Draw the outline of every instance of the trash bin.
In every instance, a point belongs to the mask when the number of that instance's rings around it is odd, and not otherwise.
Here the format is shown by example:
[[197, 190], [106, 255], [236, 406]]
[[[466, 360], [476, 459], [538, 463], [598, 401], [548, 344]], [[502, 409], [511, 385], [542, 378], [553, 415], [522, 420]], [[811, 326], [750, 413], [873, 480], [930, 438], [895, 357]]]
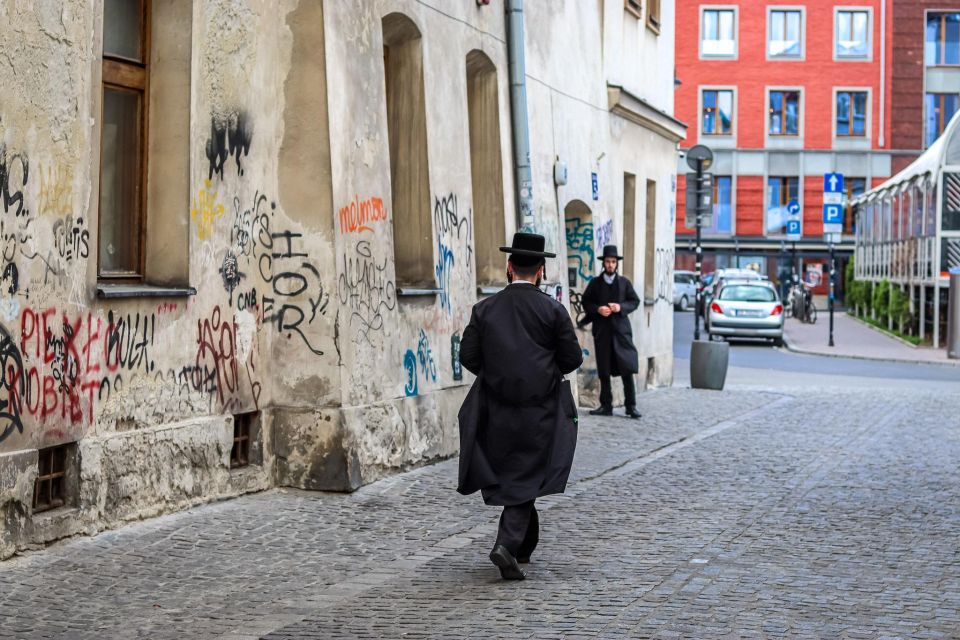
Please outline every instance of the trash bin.
[[948, 313], [947, 332], [947, 352], [948, 358], [955, 359], [960, 359], [960, 267], [952, 267], [949, 274]]
[[693, 341], [691, 347], [690, 371], [691, 387], [695, 389], [702, 389], [723, 390], [725, 382], [729, 359], [729, 344], [725, 342]]

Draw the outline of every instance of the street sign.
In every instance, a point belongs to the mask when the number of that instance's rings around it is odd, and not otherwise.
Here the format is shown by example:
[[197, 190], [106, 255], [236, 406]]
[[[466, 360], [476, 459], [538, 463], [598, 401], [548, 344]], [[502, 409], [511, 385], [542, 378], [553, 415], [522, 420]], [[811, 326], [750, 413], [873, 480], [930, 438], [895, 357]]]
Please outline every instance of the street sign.
[[798, 241], [802, 238], [801, 225], [801, 221], [798, 219], [789, 219], [786, 224], [787, 241], [794, 242]]
[[787, 211], [790, 216], [799, 216], [800, 212], [800, 206], [797, 200], [791, 200], [787, 206]]
[[825, 204], [823, 207], [823, 224], [825, 233], [838, 233], [842, 231], [843, 215], [843, 206], [838, 204]]
[[598, 177], [597, 173], [593, 172], [591, 175], [592, 191], [592, 197], [594, 201], [598, 200], [599, 196]]
[[702, 161], [702, 168], [705, 170], [711, 166], [713, 159], [713, 153], [709, 148], [703, 145], [695, 145], [686, 152], [686, 158], [688, 166], [692, 169], [697, 170], [698, 161]]
[[844, 193], [844, 178], [843, 174], [837, 173], [828, 173], [824, 175], [824, 193]]
[[842, 193], [837, 193], [825, 192], [823, 195], [823, 204], [834, 204], [839, 205], [843, 204], [844, 194]]

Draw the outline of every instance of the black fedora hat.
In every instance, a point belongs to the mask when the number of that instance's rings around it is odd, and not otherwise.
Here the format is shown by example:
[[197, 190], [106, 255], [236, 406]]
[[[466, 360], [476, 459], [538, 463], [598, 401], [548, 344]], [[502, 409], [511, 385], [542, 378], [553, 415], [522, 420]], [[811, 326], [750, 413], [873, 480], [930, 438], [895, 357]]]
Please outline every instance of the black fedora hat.
[[545, 239], [543, 235], [520, 232], [516, 232], [513, 237], [512, 246], [501, 246], [500, 251], [514, 255], [542, 258], [554, 258], [557, 254], [544, 251], [545, 245]]
[[603, 247], [602, 254], [597, 260], [603, 260], [609, 257], [613, 257], [619, 260], [623, 260], [623, 256], [618, 255], [617, 245], [608, 244]]

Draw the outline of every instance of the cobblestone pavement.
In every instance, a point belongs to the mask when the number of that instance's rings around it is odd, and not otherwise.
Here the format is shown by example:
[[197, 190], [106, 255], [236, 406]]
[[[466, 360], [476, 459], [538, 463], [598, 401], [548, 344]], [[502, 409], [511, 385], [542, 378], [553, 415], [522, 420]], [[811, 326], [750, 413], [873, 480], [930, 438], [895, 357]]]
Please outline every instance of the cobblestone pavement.
[[669, 389], [641, 395], [642, 421], [583, 419], [573, 481], [567, 494], [539, 500], [543, 540], [523, 583], [504, 583], [486, 558], [495, 530], [497, 511], [452, 491], [457, 463], [449, 461], [390, 478], [349, 495], [273, 491], [206, 506], [88, 538], [80, 538], [0, 564], [0, 637], [181, 638], [534, 638], [740, 638], [960, 638], [960, 469], [960, 394], [803, 390], [790, 394]]

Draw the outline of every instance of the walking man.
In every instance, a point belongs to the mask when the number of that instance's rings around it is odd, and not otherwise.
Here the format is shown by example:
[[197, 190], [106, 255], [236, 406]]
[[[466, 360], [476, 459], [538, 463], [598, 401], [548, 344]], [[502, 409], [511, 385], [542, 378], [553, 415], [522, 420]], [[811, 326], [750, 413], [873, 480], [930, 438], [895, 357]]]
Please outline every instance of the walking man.
[[629, 279], [617, 273], [620, 256], [615, 245], [606, 245], [600, 258], [603, 262], [603, 271], [600, 276], [593, 278], [586, 288], [581, 299], [585, 315], [584, 323], [591, 322], [594, 339], [597, 368], [601, 384], [600, 407], [591, 411], [591, 415], [612, 415], [612, 399], [611, 376], [621, 376], [623, 384], [626, 416], [637, 419], [642, 415], [637, 411], [633, 374], [638, 372], [638, 353], [633, 343], [632, 330], [628, 315], [639, 306], [640, 301]]
[[545, 259], [556, 255], [544, 251], [544, 236], [517, 232], [510, 247], [499, 248], [508, 255], [507, 278], [510, 284], [502, 291], [476, 304], [460, 344], [460, 363], [477, 377], [459, 412], [461, 443], [458, 491], [465, 495], [481, 490], [485, 504], [503, 506], [496, 542], [489, 556], [505, 580], [522, 580], [526, 576], [518, 564], [528, 562], [539, 540], [539, 520], [534, 504], [537, 497], [564, 491], [572, 463], [577, 437], [577, 414], [569, 383], [562, 378], [582, 363], [582, 353], [569, 315], [563, 306], [538, 288], [545, 270]]

